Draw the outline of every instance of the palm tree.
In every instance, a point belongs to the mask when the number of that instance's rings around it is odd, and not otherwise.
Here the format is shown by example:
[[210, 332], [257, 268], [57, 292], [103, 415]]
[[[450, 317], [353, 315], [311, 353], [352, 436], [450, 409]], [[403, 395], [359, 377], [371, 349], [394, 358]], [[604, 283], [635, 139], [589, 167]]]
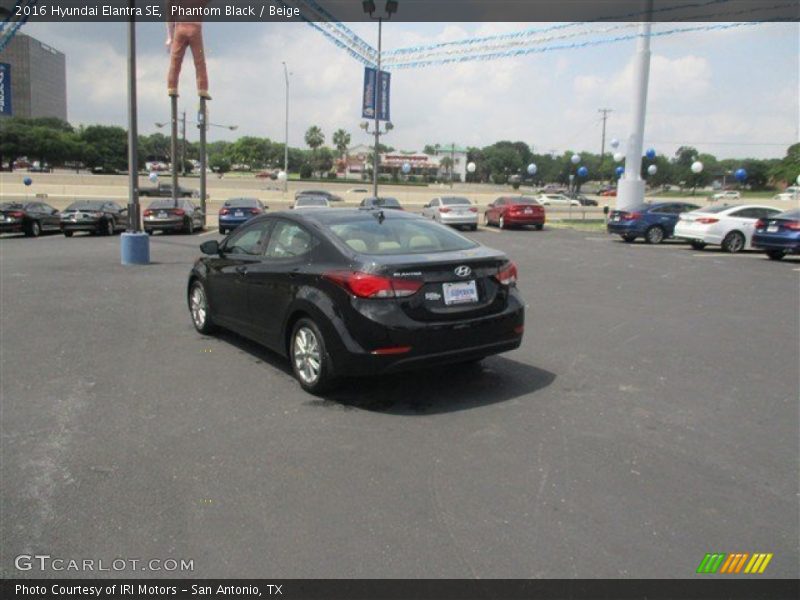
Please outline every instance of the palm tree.
[[319, 126], [314, 125], [314, 126], [309, 127], [305, 134], [305, 141], [308, 146], [314, 151], [318, 148], [324, 144], [325, 137], [322, 131]]
[[351, 140], [351, 135], [343, 129], [338, 129], [333, 135], [333, 142], [342, 158], [346, 160], [346, 152], [350, 144]]

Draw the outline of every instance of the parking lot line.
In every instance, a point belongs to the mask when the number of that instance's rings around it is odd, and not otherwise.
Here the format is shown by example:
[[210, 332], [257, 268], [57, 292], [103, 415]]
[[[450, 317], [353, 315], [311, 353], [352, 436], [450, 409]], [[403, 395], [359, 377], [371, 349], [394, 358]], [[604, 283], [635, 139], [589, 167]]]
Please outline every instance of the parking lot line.
[[210, 229], [210, 230], [199, 233], [198, 236], [205, 236], [214, 234], [218, 233], [218, 231], [214, 229]]

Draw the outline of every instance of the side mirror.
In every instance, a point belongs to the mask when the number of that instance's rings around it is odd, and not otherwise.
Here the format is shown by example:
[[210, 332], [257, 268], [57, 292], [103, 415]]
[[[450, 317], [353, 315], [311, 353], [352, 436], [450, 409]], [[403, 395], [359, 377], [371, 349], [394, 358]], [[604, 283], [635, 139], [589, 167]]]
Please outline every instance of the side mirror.
[[203, 254], [213, 256], [220, 254], [220, 246], [217, 240], [210, 240], [205, 242], [200, 245], [200, 249]]

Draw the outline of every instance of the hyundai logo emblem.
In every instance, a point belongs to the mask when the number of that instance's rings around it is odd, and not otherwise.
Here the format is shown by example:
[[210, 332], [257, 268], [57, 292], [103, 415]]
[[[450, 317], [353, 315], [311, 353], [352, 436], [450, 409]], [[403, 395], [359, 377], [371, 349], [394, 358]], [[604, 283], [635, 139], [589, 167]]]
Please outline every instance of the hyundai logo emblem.
[[464, 265], [457, 267], [454, 271], [456, 275], [462, 278], [468, 277], [472, 273], [472, 269], [469, 266]]

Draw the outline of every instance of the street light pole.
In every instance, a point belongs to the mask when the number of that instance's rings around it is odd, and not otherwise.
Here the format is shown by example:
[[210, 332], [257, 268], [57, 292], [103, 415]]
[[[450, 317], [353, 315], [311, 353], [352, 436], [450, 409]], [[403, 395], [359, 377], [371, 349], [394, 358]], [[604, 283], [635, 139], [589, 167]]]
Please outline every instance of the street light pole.
[[182, 116], [181, 135], [182, 139], [181, 158], [181, 172], [184, 177], [186, 176], [186, 110], [182, 111]]
[[616, 209], [628, 211], [637, 208], [644, 202], [645, 190], [645, 182], [641, 177], [642, 155], [651, 54], [650, 49], [651, 24], [653, 5], [653, 0], [645, 0], [645, 15], [640, 27], [639, 39], [637, 45], [637, 51], [634, 82], [634, 109], [632, 113], [631, 132], [628, 139], [625, 169], [623, 177], [618, 184], [618, 196], [616, 204]]
[[381, 75], [382, 32], [382, 17], [378, 17], [378, 24], [377, 67], [374, 88], [374, 106], [375, 112], [374, 133], [375, 137], [374, 146], [373, 175], [373, 197], [378, 198], [378, 178], [380, 161], [379, 154], [379, 144], [380, 136], [379, 117], [380, 113], [379, 108], [379, 102], [380, 96], [379, 92]]
[[176, 95], [170, 96], [171, 104], [171, 164], [172, 194], [173, 206], [177, 208], [178, 204], [178, 159], [178, 114], [177, 101], [178, 99]]
[[289, 74], [287, 66], [285, 62], [283, 62], [285, 81], [285, 137], [284, 160], [284, 172], [285, 176], [284, 187], [284, 192], [288, 192], [288, 154], [289, 132]]

